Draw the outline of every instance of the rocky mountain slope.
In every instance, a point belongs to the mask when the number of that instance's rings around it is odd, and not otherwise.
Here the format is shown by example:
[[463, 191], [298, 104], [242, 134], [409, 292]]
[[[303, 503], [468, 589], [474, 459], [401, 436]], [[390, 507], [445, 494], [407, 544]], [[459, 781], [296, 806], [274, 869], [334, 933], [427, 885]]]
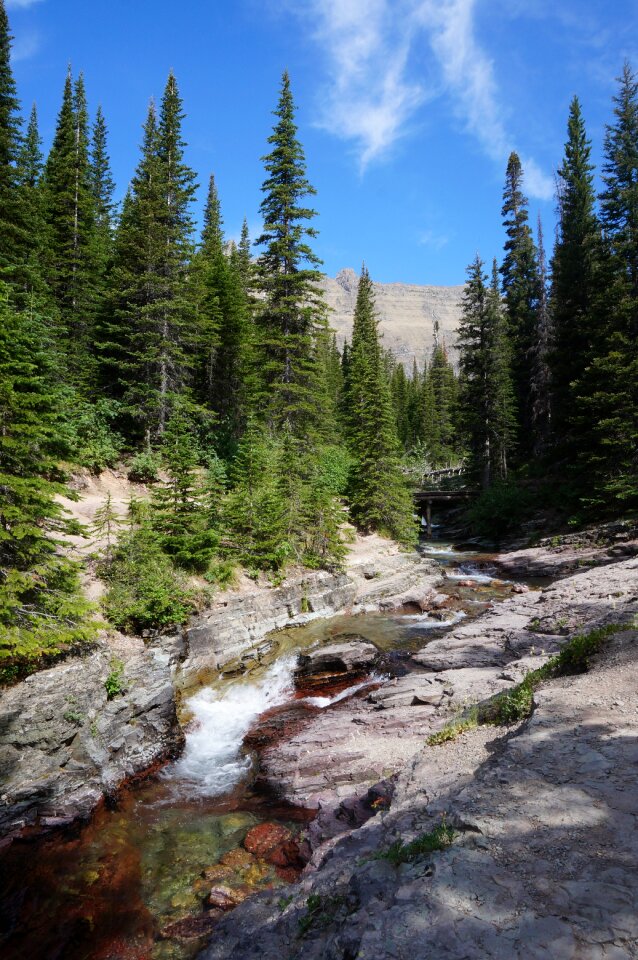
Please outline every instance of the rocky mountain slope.
[[[429, 358], [434, 342], [434, 323], [438, 321], [442, 338], [455, 356], [456, 334], [461, 314], [460, 305], [463, 286], [444, 287], [411, 285], [401, 283], [375, 284], [376, 303], [384, 345], [409, 369], [414, 357], [421, 368], [424, 359]], [[330, 324], [337, 332], [339, 342], [351, 338], [353, 316], [357, 293], [358, 277], [353, 269], [347, 268], [340, 271], [335, 278], [325, 278], [324, 285], [326, 300], [331, 310]]]

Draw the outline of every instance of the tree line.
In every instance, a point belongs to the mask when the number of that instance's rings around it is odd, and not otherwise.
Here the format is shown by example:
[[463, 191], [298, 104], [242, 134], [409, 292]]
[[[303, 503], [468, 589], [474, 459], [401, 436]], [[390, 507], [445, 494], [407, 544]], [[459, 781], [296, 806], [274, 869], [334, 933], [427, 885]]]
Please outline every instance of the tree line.
[[68, 559], [61, 536], [74, 530], [57, 503], [71, 464], [97, 471], [124, 462], [131, 478], [152, 485], [151, 499], [132, 504], [124, 522], [108, 499], [96, 518], [94, 536], [108, 542], [97, 569], [110, 586], [103, 607], [111, 623], [131, 631], [183, 621], [195, 603], [191, 574], [217, 584], [231, 580], [235, 566], [280, 578], [289, 565], [339, 570], [345, 557], [344, 510], [363, 532], [376, 530], [407, 543], [416, 537], [408, 482], [403, 471], [387, 359], [379, 344], [373, 287], [363, 270], [351, 343], [343, 358], [330, 328], [321, 285], [320, 261], [313, 248], [316, 213], [288, 75], [284, 72], [264, 161], [260, 234], [252, 243], [245, 220], [238, 244], [226, 239], [217, 185], [210, 175], [201, 235], [195, 229], [196, 174], [187, 163], [183, 127], [185, 115], [175, 76], [170, 73], [160, 102], [150, 102], [143, 128], [139, 159], [123, 201], [117, 205], [109, 157], [107, 124], [99, 107], [91, 121], [83, 77], [67, 72], [52, 145], [44, 157], [35, 106], [24, 125], [10, 61], [11, 37], [4, 3], [0, 0], [0, 547], [0, 656], [8, 679], [37, 659], [86, 642], [95, 631], [79, 589], [79, 567]]

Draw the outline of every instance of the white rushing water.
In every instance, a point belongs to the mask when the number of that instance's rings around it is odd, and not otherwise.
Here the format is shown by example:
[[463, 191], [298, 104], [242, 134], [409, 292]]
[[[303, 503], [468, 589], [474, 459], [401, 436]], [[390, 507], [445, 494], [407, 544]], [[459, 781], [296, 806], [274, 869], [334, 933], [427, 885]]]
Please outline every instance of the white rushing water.
[[165, 776], [170, 780], [180, 782], [180, 788], [186, 786], [190, 795], [213, 797], [229, 792], [240, 782], [250, 769], [250, 759], [241, 754], [242, 742], [253, 722], [261, 713], [286, 701], [293, 693], [293, 673], [296, 657], [284, 657], [276, 662], [259, 681], [254, 683], [238, 682], [222, 691], [206, 688], [200, 691], [189, 700], [187, 705], [194, 718], [186, 732], [185, 748], [180, 759], [166, 770]]

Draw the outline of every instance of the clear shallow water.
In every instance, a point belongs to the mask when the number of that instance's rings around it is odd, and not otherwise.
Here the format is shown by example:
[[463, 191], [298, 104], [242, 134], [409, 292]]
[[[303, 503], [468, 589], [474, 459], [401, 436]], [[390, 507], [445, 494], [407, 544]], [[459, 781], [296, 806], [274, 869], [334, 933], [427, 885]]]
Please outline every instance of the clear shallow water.
[[[307, 818], [305, 812], [283, 807], [251, 791], [252, 759], [242, 751], [243, 739], [261, 713], [295, 698], [293, 673], [297, 652], [322, 644], [363, 637], [383, 652], [416, 650], [463, 618], [480, 612], [490, 601], [509, 595], [508, 585], [493, 586], [487, 573], [478, 578], [472, 564], [490, 558], [453, 550], [452, 545], [428, 541], [422, 553], [439, 560], [449, 577], [441, 590], [450, 594], [452, 609], [441, 612], [444, 622], [431, 614], [363, 614], [355, 617], [342, 615], [280, 632], [273, 637], [273, 653], [264, 663], [243, 677], [219, 680], [195, 693], [187, 703], [189, 722], [184, 753], [158, 777], [121, 796], [116, 809], [100, 811], [87, 826], [49, 840], [14, 845], [0, 861], [0, 928], [13, 929], [13, 936], [0, 943], [2, 960], [190, 960], [202, 944], [157, 939], [163, 927], [186, 916], [201, 917], [203, 900], [211, 885], [202, 875], [240, 847], [247, 830], [260, 821], [274, 819], [294, 827]], [[228, 873], [227, 882], [257, 889], [285, 884], [273, 868], [261, 862], [238, 864]], [[384, 679], [374, 675], [338, 691], [320, 691], [302, 700], [311, 708], [326, 709]], [[477, 587], [460, 587], [463, 579], [471, 579]]]

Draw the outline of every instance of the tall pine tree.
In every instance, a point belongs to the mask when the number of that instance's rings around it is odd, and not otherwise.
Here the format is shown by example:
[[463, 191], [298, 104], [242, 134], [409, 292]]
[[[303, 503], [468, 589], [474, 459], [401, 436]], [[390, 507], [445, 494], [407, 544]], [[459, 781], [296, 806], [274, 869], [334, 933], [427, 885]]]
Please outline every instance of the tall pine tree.
[[317, 212], [304, 205], [304, 199], [316, 193], [306, 176], [306, 164], [303, 148], [297, 137], [294, 105], [288, 72], [283, 75], [279, 100], [275, 114], [277, 121], [268, 142], [273, 149], [264, 159], [267, 177], [262, 186], [264, 197], [260, 208], [264, 225], [262, 234], [255, 242], [263, 248], [258, 264], [260, 285], [265, 300], [257, 318], [258, 349], [256, 358], [260, 369], [270, 425], [280, 427], [286, 424], [299, 438], [321, 425], [320, 401], [323, 390], [321, 365], [318, 361], [316, 348], [318, 334], [326, 329], [325, 308], [319, 282], [321, 275], [317, 268], [321, 262], [308, 242], [316, 236], [316, 229], [310, 225]]
[[505, 245], [505, 254], [501, 268], [502, 287], [506, 308], [512, 348], [512, 372], [520, 423], [519, 440], [521, 454], [529, 453], [533, 444], [532, 437], [533, 421], [531, 391], [531, 356], [533, 348], [539, 295], [537, 253], [528, 219], [528, 202], [523, 192], [523, 171], [520, 159], [514, 151], [509, 158], [506, 173], [502, 212], [507, 239]]
[[350, 512], [354, 522], [363, 531], [377, 530], [402, 542], [411, 542], [416, 534], [413, 516], [412, 496], [401, 468], [395, 415], [378, 335], [378, 320], [375, 310], [374, 290], [368, 271], [364, 266], [359, 281], [345, 391], [348, 426], [347, 431], [349, 446], [354, 459], [349, 489]]

